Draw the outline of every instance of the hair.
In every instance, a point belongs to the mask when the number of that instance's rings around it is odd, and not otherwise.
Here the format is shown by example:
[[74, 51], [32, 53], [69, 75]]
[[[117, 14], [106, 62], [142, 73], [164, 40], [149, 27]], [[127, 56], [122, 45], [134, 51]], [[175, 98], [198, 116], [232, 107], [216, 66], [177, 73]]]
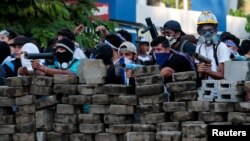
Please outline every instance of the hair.
[[240, 43], [240, 39], [238, 38], [234, 35], [229, 32], [223, 32], [220, 37], [221, 41], [223, 41], [223, 42], [227, 40], [232, 40], [238, 47]]
[[160, 44], [162, 44], [163, 47], [166, 48], [170, 47], [169, 42], [166, 38], [165, 36], [159, 36], [153, 40], [150, 45], [152, 46], [150, 47], [154, 47]]
[[118, 31], [116, 32], [122, 36], [122, 37], [126, 39], [126, 41], [132, 42], [132, 35], [126, 30], [122, 30], [124, 29]]
[[75, 41], [75, 34], [69, 29], [67, 28], [63, 28], [65, 29], [61, 29], [58, 33], [58, 37], [60, 35], [65, 37], [71, 40]]
[[240, 50], [241, 49], [243, 54], [247, 54], [249, 52], [250, 48], [250, 39], [247, 39], [243, 40], [240, 46]]
[[14, 31], [7, 29], [5, 30], [9, 32], [8, 39], [9, 37], [9, 41], [10, 40], [16, 37], [17, 35]]
[[118, 36], [114, 34], [109, 34], [111, 35], [107, 35], [105, 38], [105, 40], [106, 40], [111, 44], [116, 47], [117, 51], [119, 47], [123, 42], [123, 40]]

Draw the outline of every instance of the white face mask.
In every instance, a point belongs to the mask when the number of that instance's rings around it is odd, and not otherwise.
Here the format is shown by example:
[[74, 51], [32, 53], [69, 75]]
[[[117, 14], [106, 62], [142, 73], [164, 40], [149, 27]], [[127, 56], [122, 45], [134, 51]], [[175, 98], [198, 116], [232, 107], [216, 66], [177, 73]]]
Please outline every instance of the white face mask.
[[172, 46], [175, 42], [176, 44], [177, 39], [173, 36], [166, 36], [166, 38], [169, 42], [170, 46]]
[[124, 60], [125, 64], [134, 64], [134, 61], [131, 60], [125, 57]]

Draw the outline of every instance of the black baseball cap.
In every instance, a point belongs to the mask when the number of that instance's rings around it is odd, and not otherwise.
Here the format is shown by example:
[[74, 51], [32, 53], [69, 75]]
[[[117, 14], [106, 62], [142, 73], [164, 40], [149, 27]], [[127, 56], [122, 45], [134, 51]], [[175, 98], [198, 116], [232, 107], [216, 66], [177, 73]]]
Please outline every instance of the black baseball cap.
[[176, 32], [180, 31], [181, 33], [181, 35], [185, 35], [186, 34], [182, 31], [180, 23], [174, 20], [169, 20], [171, 21], [168, 21], [164, 24], [163, 29], [164, 30], [172, 30]]

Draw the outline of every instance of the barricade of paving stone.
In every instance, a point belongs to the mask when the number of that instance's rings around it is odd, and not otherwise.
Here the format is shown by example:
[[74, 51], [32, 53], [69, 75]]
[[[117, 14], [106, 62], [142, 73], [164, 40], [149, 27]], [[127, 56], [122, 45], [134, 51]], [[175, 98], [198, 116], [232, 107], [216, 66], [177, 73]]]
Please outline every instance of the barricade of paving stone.
[[167, 88], [171, 95], [173, 95], [174, 99], [174, 101], [192, 101], [197, 99], [197, 84], [196, 86], [197, 75], [195, 71], [186, 71], [188, 72], [183, 72], [173, 73], [172, 76], [172, 82], [166, 84]]
[[245, 92], [244, 89], [244, 81], [223, 80], [222, 80], [202, 80], [202, 87], [199, 89], [198, 94], [199, 95], [198, 98], [199, 101], [209, 101], [226, 102], [237, 102], [244, 101]]

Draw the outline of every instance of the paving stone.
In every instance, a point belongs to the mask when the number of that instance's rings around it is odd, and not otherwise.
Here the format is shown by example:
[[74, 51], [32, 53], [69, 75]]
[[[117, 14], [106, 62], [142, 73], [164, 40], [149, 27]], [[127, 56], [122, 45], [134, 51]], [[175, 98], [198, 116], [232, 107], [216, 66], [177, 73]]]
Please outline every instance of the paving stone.
[[95, 141], [118, 141], [118, 139], [117, 135], [108, 133], [98, 133], [100, 134], [95, 134]]
[[3, 134], [14, 134], [15, 132], [15, 125], [0, 125], [0, 135]]
[[77, 132], [78, 128], [77, 125], [73, 124], [66, 124], [58, 123], [54, 123], [53, 126], [54, 131], [58, 133], [66, 133], [64, 134], [69, 133], [73, 133]]
[[4, 116], [0, 115], [0, 125], [5, 125], [14, 124], [14, 116], [12, 115]]
[[69, 141], [69, 136], [66, 134], [62, 134], [54, 132], [48, 132], [47, 135], [47, 140], [50, 141]]
[[180, 126], [179, 122], [165, 122], [163, 123], [158, 123], [156, 124], [156, 128], [157, 132], [162, 131], [180, 131]]
[[101, 116], [100, 115], [88, 114], [79, 114], [78, 117], [78, 123], [83, 124], [97, 124], [101, 123]]
[[152, 105], [138, 105], [136, 110], [137, 112], [138, 113], [143, 114], [158, 113], [162, 111], [162, 106], [159, 104], [156, 104]]
[[52, 95], [53, 94], [53, 90], [52, 87], [46, 86], [32, 85], [30, 87], [29, 93], [32, 95], [43, 95], [41, 96]]
[[69, 141], [94, 141], [94, 140], [91, 134], [76, 133], [72, 134], [70, 134], [69, 139]]
[[74, 105], [64, 104], [57, 104], [56, 109], [56, 113], [59, 114], [75, 114], [75, 109]]
[[167, 87], [170, 92], [181, 92], [195, 90], [197, 89], [196, 81], [184, 81], [180, 82], [175, 82], [169, 83], [168, 82]]
[[110, 111], [109, 109], [110, 113], [110, 114], [123, 115], [129, 115], [134, 114], [134, 110], [135, 111], [133, 106], [123, 105], [115, 105], [111, 104], [110, 107]]
[[105, 84], [103, 88], [104, 90], [104, 94], [113, 95], [123, 95], [134, 94], [134, 90], [132, 86], [128, 85], [118, 84], [106, 84], [106, 86]]
[[40, 131], [51, 131], [53, 127], [54, 117], [54, 112], [53, 110], [45, 109], [43, 110], [36, 111], [36, 128]]
[[181, 141], [182, 137], [182, 135], [181, 131], [160, 131], [162, 132], [157, 132], [156, 135], [156, 140], [159, 141]]
[[68, 94], [72, 95], [76, 95], [77, 93], [77, 85], [75, 84], [55, 84], [53, 90], [55, 94], [67, 94], [68, 96]]
[[172, 74], [172, 78], [173, 82], [186, 81], [195, 81], [197, 79], [197, 75], [195, 71], [185, 71], [187, 72], [182, 72], [174, 73]]
[[77, 115], [73, 115], [59, 114], [55, 114], [54, 119], [54, 123], [70, 124], [77, 124]]
[[17, 133], [13, 135], [13, 141], [35, 141], [35, 134], [33, 133]]
[[35, 132], [36, 131], [36, 127], [35, 123], [24, 123], [22, 124], [17, 124], [16, 127], [16, 132], [20, 133]]
[[77, 84], [78, 82], [78, 76], [74, 75], [68, 75], [58, 74], [53, 76], [53, 80], [54, 84]]
[[44, 96], [36, 100], [36, 108], [39, 109], [51, 106], [53, 106], [58, 103], [59, 103], [59, 101], [56, 95], [52, 95], [50, 96]]
[[16, 124], [28, 123], [33, 122], [31, 123], [35, 122], [36, 118], [35, 119], [35, 114], [18, 114], [16, 115], [15, 116], [15, 120]]
[[125, 135], [126, 139], [125, 141], [156, 141], [156, 138], [155, 133], [151, 132], [129, 132]]
[[30, 105], [25, 105], [16, 107], [16, 114], [32, 114], [36, 112], [36, 109], [34, 104]]
[[24, 105], [28, 105], [36, 103], [35, 102], [35, 96], [31, 95], [26, 95], [24, 96], [23, 96], [15, 98], [15, 104], [19, 106]]
[[32, 85], [45, 86], [52, 86], [53, 84], [53, 77], [43, 76], [35, 76], [37, 77], [33, 77], [32, 80]]
[[164, 102], [163, 105], [163, 111], [166, 112], [182, 111], [186, 111], [187, 110], [186, 107], [187, 107], [185, 102]]
[[136, 86], [135, 91], [135, 92], [137, 96], [152, 95], [162, 93], [164, 92], [164, 88], [162, 84], [150, 84], [152, 85], [148, 85]]
[[79, 124], [79, 129], [80, 133], [88, 133], [95, 134], [104, 132], [104, 124]]

